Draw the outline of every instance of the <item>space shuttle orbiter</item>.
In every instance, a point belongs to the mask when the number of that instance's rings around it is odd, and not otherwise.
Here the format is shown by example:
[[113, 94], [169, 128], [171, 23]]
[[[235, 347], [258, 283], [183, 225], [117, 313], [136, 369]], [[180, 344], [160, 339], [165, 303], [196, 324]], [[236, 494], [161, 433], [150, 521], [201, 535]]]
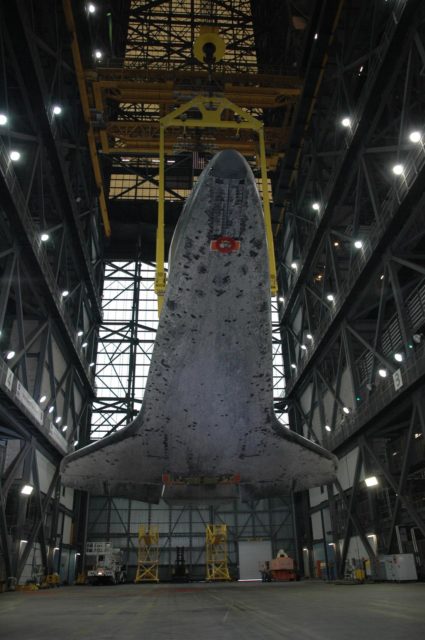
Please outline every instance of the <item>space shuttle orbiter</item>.
[[334, 479], [337, 459], [326, 450], [281, 425], [273, 412], [272, 349], [270, 295], [267, 246], [261, 204], [252, 171], [243, 157], [235, 151], [222, 151], [215, 156], [204, 170], [186, 203], [177, 226], [170, 251], [170, 274], [141, 412], [126, 428], [66, 456], [62, 463], [62, 481], [66, 485], [96, 494], [106, 494], [156, 502], [163, 496], [167, 501], [212, 503], [229, 499], [277, 495], [324, 484]]

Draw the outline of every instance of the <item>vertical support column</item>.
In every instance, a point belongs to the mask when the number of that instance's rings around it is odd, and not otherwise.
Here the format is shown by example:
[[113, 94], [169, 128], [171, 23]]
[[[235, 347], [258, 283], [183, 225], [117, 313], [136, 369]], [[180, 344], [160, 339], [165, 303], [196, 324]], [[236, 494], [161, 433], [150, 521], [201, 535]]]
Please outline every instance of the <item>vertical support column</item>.
[[269, 199], [267, 173], [266, 156], [264, 136], [264, 128], [262, 127], [258, 130], [260, 154], [260, 162], [263, 198], [264, 216], [268, 249], [270, 279], [271, 295], [275, 296], [277, 293], [276, 264], [275, 265], [274, 245], [271, 221], [270, 204]]

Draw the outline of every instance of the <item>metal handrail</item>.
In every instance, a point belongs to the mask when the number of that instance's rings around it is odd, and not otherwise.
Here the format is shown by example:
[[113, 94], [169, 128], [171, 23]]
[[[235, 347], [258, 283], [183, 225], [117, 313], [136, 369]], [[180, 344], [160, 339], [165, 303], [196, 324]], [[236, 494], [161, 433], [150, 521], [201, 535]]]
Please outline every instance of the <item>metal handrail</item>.
[[411, 356], [400, 368], [401, 376], [403, 383], [402, 387], [396, 391], [392, 376], [381, 381], [378, 388], [376, 388], [366, 401], [356, 407], [351, 414], [344, 416], [344, 418], [333, 433], [325, 433], [324, 440], [324, 446], [331, 450], [335, 450], [337, 448], [369, 422], [386, 407], [398, 396], [420, 380], [425, 374], [425, 342], [417, 346], [415, 352]]
[[89, 384], [93, 389], [94, 376], [86, 361], [81, 358], [84, 354], [81, 347], [76, 340], [76, 329], [71, 322], [64, 307], [64, 299], [55, 278], [49, 262], [48, 257], [41, 240], [40, 233], [35, 224], [29, 212], [27, 204], [18, 180], [12, 167], [12, 163], [3, 142], [0, 139], [0, 172], [7, 186], [23, 229], [26, 235], [26, 239], [32, 248], [34, 254], [49, 290], [49, 292], [68, 336], [73, 346], [75, 354], [78, 358], [79, 362]]

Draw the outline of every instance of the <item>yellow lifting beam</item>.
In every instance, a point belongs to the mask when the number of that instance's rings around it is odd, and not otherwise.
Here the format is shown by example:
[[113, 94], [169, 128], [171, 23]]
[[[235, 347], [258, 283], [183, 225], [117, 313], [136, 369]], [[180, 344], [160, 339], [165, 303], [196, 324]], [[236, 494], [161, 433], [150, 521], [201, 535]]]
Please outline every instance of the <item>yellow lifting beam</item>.
[[206, 530], [206, 577], [207, 581], [227, 581], [231, 580], [228, 568], [227, 545], [227, 525], [222, 524], [218, 525], [207, 525]]
[[[158, 313], [161, 313], [166, 286], [166, 278], [164, 266], [164, 209], [165, 187], [165, 130], [171, 127], [194, 128], [238, 129], [249, 129], [257, 132], [259, 140], [259, 149], [264, 215], [268, 251], [271, 295], [275, 296], [277, 292], [276, 270], [267, 177], [267, 170], [263, 123], [224, 97], [197, 96], [191, 100], [160, 119], [159, 182], [158, 221], [156, 243], [156, 267], [155, 290], [158, 297]], [[234, 120], [225, 119], [225, 114], [234, 113]], [[198, 118], [191, 118], [189, 112], [192, 110], [197, 112]]]
[[150, 526], [140, 525], [138, 533], [138, 544], [139, 542], [137, 569], [135, 579], [135, 583], [144, 582], [159, 582], [158, 572], [159, 568], [159, 525], [148, 525]]

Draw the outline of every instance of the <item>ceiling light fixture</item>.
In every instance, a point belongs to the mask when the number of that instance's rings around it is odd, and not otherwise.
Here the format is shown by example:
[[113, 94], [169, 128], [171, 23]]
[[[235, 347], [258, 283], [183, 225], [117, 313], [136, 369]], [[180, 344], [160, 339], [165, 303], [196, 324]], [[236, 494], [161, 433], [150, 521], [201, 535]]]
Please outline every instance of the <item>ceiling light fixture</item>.
[[344, 117], [341, 121], [341, 123], [343, 127], [347, 128], [351, 126], [351, 119], [348, 117]]
[[13, 150], [10, 152], [10, 156], [9, 156], [11, 161], [16, 162], [20, 160], [21, 156], [20, 152], [16, 151], [17, 150]]
[[376, 476], [371, 476], [366, 478], [365, 479], [365, 483], [367, 487], [371, 487], [375, 486], [379, 484], [378, 480]]
[[379, 377], [386, 378], [388, 374], [387, 370], [383, 368], [382, 368], [378, 370]]
[[7, 116], [5, 114], [1, 113], [0, 116], [0, 126], [5, 126], [7, 124], [8, 120]]
[[404, 166], [401, 164], [397, 164], [392, 167], [392, 169], [393, 173], [398, 176], [402, 175], [404, 171]]
[[420, 131], [412, 131], [409, 135], [409, 140], [414, 143], [417, 143], [421, 141], [421, 136], [422, 138]]

